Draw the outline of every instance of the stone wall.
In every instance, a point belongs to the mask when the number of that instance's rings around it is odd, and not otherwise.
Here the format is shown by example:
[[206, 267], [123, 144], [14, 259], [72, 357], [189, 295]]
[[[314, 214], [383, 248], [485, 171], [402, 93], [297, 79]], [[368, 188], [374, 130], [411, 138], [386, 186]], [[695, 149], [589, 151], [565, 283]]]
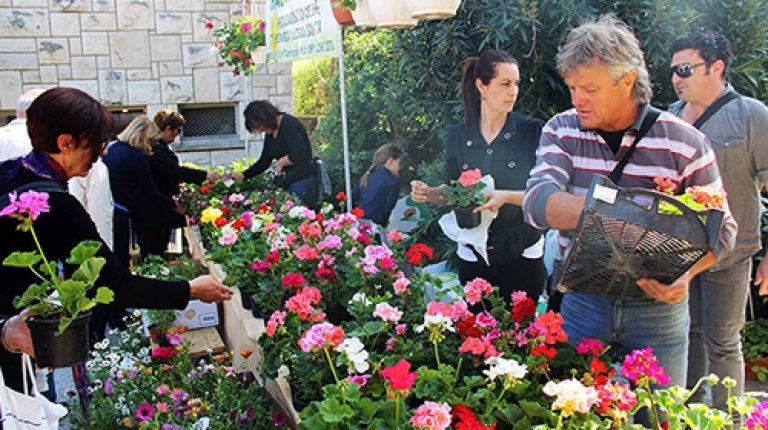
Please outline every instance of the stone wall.
[[[213, 139], [186, 149], [183, 140], [179, 150], [183, 159], [206, 165], [227, 164], [233, 159], [242, 157], [246, 132], [242, 124], [242, 112], [249, 100], [269, 99], [282, 110], [292, 111], [292, 85], [290, 64], [262, 65], [249, 77], [233, 75], [229, 69], [219, 68], [217, 55], [212, 49], [211, 30], [205, 29], [205, 23], [211, 21], [217, 26], [243, 14], [243, 3], [238, 0], [0, 0], [0, 110], [14, 110], [18, 96], [29, 89], [59, 86], [77, 87], [113, 108], [143, 108], [150, 116], [160, 109], [199, 104], [236, 106], [239, 141], [233, 147], [231, 138], [225, 143]], [[263, 2], [249, 6], [254, 13], [263, 12]], [[256, 142], [250, 155], [260, 152], [260, 142]]]

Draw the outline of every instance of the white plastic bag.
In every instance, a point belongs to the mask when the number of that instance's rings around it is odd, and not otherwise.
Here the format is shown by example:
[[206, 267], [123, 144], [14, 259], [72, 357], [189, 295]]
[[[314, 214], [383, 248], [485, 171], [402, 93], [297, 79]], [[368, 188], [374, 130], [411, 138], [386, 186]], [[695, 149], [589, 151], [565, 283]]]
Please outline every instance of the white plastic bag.
[[[29, 356], [23, 353], [22, 360], [24, 387], [24, 393], [20, 393], [6, 386], [1, 371], [0, 375], [0, 425], [5, 430], [25, 430], [29, 429], [42, 430], [56, 430], [59, 426], [59, 420], [67, 414], [67, 409], [63, 406], [52, 402], [39, 393], [34, 376], [35, 372]], [[31, 376], [32, 385], [30, 390], [27, 384]]]

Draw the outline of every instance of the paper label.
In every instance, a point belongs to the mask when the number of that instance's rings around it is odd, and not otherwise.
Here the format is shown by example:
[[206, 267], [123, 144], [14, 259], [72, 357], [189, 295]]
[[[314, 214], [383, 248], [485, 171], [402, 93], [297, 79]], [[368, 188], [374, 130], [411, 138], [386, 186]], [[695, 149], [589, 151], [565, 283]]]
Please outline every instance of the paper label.
[[609, 204], [614, 204], [616, 199], [617, 194], [617, 190], [615, 189], [599, 185], [596, 185], [592, 195], [596, 199], [601, 200]]

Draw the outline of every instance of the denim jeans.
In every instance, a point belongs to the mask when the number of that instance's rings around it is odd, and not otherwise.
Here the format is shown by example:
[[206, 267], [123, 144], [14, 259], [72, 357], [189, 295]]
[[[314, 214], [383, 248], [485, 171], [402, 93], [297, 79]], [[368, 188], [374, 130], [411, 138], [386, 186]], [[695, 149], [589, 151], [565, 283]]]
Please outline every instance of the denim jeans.
[[[698, 276], [692, 281], [689, 293], [691, 322], [688, 370], [688, 383], [692, 386], [701, 377], [713, 373], [721, 378], [728, 375], [738, 383], [732, 391], [732, 395], [742, 395], [744, 388], [744, 365], [740, 332], [745, 322], [745, 311], [748, 294], [752, 263], [751, 259], [747, 259], [727, 269], [715, 271], [708, 271]], [[727, 390], [719, 384], [711, 388], [712, 396], [712, 406], [723, 410], [727, 409]], [[706, 400], [704, 396], [698, 395], [697, 400], [701, 401]]]
[[563, 327], [569, 338], [570, 343], [577, 344], [584, 338], [594, 338], [608, 345], [618, 346], [623, 353], [651, 346], [655, 355], [670, 377], [672, 385], [685, 386], [688, 346], [689, 317], [687, 297], [682, 302], [672, 305], [648, 299], [614, 299], [600, 295], [579, 293], [566, 293], [562, 301], [561, 310], [564, 320]]
[[297, 195], [301, 200], [304, 203], [308, 206], [314, 208], [318, 203], [318, 187], [315, 176], [306, 178], [290, 183], [287, 190]]

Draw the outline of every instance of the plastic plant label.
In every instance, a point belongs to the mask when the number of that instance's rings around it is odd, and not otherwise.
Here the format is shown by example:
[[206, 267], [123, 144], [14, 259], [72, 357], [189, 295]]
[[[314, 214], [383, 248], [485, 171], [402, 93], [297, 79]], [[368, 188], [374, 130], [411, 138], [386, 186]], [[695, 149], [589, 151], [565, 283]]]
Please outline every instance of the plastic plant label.
[[601, 200], [609, 204], [614, 204], [616, 199], [617, 193], [618, 190], [599, 185], [596, 185], [593, 192], [593, 197], [596, 199]]

